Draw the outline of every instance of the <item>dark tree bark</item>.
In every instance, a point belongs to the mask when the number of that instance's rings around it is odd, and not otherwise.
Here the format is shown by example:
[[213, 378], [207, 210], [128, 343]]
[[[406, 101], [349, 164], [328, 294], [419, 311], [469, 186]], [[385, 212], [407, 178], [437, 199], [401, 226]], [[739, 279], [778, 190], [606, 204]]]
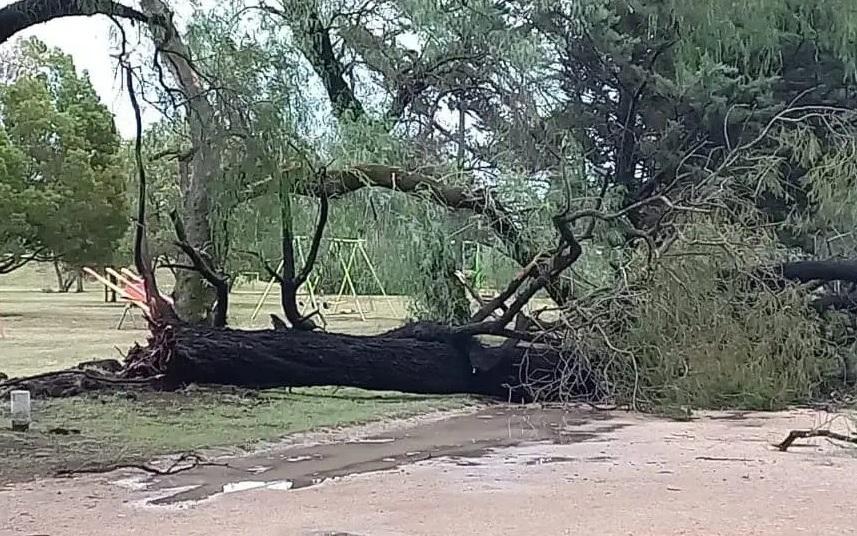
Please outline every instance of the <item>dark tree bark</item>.
[[840, 281], [857, 283], [857, 261], [849, 260], [828, 260], [824, 261], [804, 261], [785, 263], [775, 268], [774, 273], [788, 280], [804, 282], [819, 281]]
[[426, 394], [470, 393], [505, 398], [511, 396], [519, 401], [526, 396], [519, 386], [518, 368], [526, 351], [521, 347], [485, 347], [470, 338], [448, 337], [441, 331], [422, 331], [422, 336], [415, 338], [410, 327], [377, 336], [353, 336], [298, 330], [278, 330], [250, 331], [185, 326], [154, 333], [148, 348], [137, 348], [129, 356], [128, 373], [149, 376], [153, 367], [159, 369], [168, 387], [194, 383], [232, 385], [252, 388], [335, 385]]
[[77, 270], [75, 278], [76, 286], [75, 293], [81, 293], [85, 292], [84, 281], [85, 276], [83, 270]]
[[825, 289], [822, 294], [811, 302], [812, 307], [820, 313], [830, 310], [834, 310], [853, 313], [857, 311], [857, 294], [853, 291], [857, 281], [857, 260], [833, 259], [832, 260], [787, 262], [770, 268], [760, 270], [759, 275], [766, 285], [776, 288], [782, 288], [787, 280], [804, 284], [816, 282], [821, 283], [839, 282], [850, 283], [851, 289], [840, 293], [834, 292], [830, 293], [830, 289]]
[[72, 16], [89, 16], [100, 14], [144, 22], [148, 22], [149, 18], [136, 9], [108, 0], [21, 0], [0, 9], [0, 43], [4, 43], [17, 33], [32, 26], [58, 18]]
[[857, 312], [857, 295], [851, 294], [833, 294], [835, 295], [824, 296], [812, 301], [811, 305], [820, 313], [831, 310], [853, 313]]
[[12, 254], [6, 255], [0, 255], [0, 275], [8, 274], [16, 270], [21, 268], [31, 262], [49, 262], [55, 260], [55, 256], [43, 254], [45, 247], [38, 247], [31, 253], [23, 255]]
[[195, 248], [189, 244], [183, 221], [179, 216], [177, 211], [173, 210], [170, 215], [177, 238], [176, 245], [192, 262], [191, 270], [201, 275], [204, 279], [216, 292], [216, 300], [213, 309], [211, 323], [212, 327], [219, 328], [226, 326], [229, 306], [229, 296], [232, 282], [230, 277], [222, 271], [218, 271], [212, 261], [211, 256]]

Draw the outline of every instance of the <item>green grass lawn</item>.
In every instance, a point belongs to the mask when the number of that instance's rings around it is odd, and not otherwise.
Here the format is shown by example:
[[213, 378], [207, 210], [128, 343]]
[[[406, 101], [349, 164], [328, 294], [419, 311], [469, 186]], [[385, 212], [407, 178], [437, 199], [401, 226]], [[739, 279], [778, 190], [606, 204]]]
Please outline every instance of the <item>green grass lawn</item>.
[[[58, 471], [141, 462], [161, 454], [193, 451], [213, 447], [250, 447], [300, 431], [351, 424], [461, 407], [471, 402], [466, 397], [429, 397], [344, 389], [313, 388], [309, 389], [252, 391], [229, 389], [195, 389], [172, 393], [135, 393], [34, 401], [34, 425], [28, 433], [11, 433], [7, 401], [0, 401], [0, 451], [5, 456], [0, 468], [0, 482], [54, 474]], [[42, 291], [54, 285], [52, 267], [30, 267], [0, 278], [0, 320], [5, 337], [0, 338], [0, 372], [16, 377], [69, 367], [87, 359], [120, 358], [134, 342], [144, 344], [147, 334], [143, 320], [136, 314], [136, 330], [130, 320], [122, 330], [115, 329], [124, 309], [122, 304], [104, 304], [101, 287], [90, 283], [83, 294], [56, 294]], [[368, 319], [364, 321], [355, 313], [327, 315], [329, 331], [372, 334], [400, 325], [405, 311], [404, 299], [360, 298]], [[268, 327], [269, 313], [280, 313], [277, 292], [268, 297], [255, 321], [250, 320], [264, 284], [244, 286], [231, 296], [230, 325], [251, 328]], [[342, 310], [357, 308], [353, 302], [340, 305]], [[50, 430], [79, 432], [63, 436]]]
[[[0, 327], [6, 336], [0, 339], [0, 371], [11, 377], [38, 373], [69, 367], [86, 360], [112, 358], [121, 360], [124, 354], [136, 342], [144, 346], [147, 334], [145, 322], [135, 308], [120, 330], [116, 329], [124, 310], [124, 304], [104, 303], [102, 286], [89, 282], [84, 293], [57, 294], [42, 291], [56, 286], [51, 266], [27, 267], [0, 278]], [[340, 313], [327, 315], [328, 331], [361, 334], [377, 333], [399, 326], [403, 320], [406, 308], [405, 300], [399, 297], [359, 297], [367, 318], [364, 322], [356, 312], [354, 300], [348, 300], [339, 307]], [[230, 325], [246, 328], [266, 328], [270, 326], [270, 313], [282, 314], [276, 289], [267, 297], [255, 320], [251, 316], [262, 296], [263, 283], [241, 285], [230, 297]], [[171, 281], [167, 274], [158, 274], [168, 289]]]

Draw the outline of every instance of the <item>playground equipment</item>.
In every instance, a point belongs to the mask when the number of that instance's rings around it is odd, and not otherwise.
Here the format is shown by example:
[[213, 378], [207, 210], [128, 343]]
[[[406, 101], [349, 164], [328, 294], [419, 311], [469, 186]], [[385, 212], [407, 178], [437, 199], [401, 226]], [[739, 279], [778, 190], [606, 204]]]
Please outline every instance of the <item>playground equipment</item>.
[[482, 248], [484, 247], [478, 242], [466, 240], [461, 242], [461, 257], [462, 267], [461, 271], [467, 276], [472, 278], [472, 283], [475, 289], [480, 291], [484, 290], [485, 282], [485, 278], [484, 269], [482, 261], [483, 253]]
[[[142, 277], [127, 268], [122, 268], [118, 271], [109, 267], [104, 269], [108, 277], [103, 276], [91, 268], [84, 267], [83, 271], [93, 277], [105, 286], [105, 288], [115, 293], [125, 301], [123, 312], [116, 329], [121, 329], [126, 318], [131, 314], [131, 320], [136, 328], [136, 322], [132, 313], [134, 307], [141, 310], [144, 314], [148, 315], [149, 311], [147, 295]], [[171, 297], [161, 294], [162, 298], [172, 304]]]
[[[366, 239], [351, 239], [333, 238], [328, 240], [328, 255], [336, 258], [343, 271], [342, 281], [332, 305], [331, 314], [336, 314], [342, 302], [347, 290], [356, 307], [358, 313], [362, 321], [366, 321], [366, 312], [356, 290], [352, 276], [353, 271], [357, 262], [362, 262], [370, 273], [379, 291], [393, 314], [397, 313], [389, 299], [383, 285], [365, 248]], [[321, 312], [327, 301], [319, 299], [319, 292], [320, 275], [307, 279], [306, 287], [313, 309], [319, 312], [319, 316], [325, 325], [326, 321]], [[275, 279], [271, 277], [251, 316], [251, 321], [255, 320], [275, 283]], [[304, 236], [297, 236], [295, 240], [295, 248], [298, 259], [301, 263], [306, 263], [306, 258], [303, 243], [310, 239]], [[282, 270], [283, 261], [280, 261], [276, 271]], [[369, 303], [370, 309], [373, 305], [370, 298]]]

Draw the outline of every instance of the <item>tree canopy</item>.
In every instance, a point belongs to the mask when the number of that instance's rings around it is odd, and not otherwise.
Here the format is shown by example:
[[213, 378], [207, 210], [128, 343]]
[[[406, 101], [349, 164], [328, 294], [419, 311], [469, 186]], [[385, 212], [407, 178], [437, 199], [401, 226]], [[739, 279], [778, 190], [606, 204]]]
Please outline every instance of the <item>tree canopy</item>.
[[35, 40], [27, 40], [15, 52], [21, 66], [17, 73], [0, 87], [0, 162], [0, 188], [10, 195], [3, 195], [4, 214], [11, 214], [0, 234], [3, 253], [17, 254], [38, 252], [46, 257], [57, 258], [72, 266], [107, 263], [112, 259], [118, 239], [123, 235], [128, 224], [124, 171], [120, 157], [120, 139], [116, 131], [112, 114], [99, 100], [86, 74], [78, 75], [70, 57]]
[[[242, 269], [267, 270], [280, 281], [287, 324], [298, 330], [313, 326], [295, 304], [295, 293], [314, 264], [296, 258], [296, 236], [308, 236], [321, 261], [316, 274], [338, 264], [324, 257], [323, 236], [375, 239], [373, 254], [405, 275], [400, 291], [417, 295], [419, 316], [452, 324], [455, 336], [482, 334], [538, 339], [576, 363], [575, 373], [533, 392], [574, 392], [593, 377], [602, 388], [635, 400], [641, 389], [655, 398], [694, 391], [692, 370], [713, 377], [723, 401], [748, 386], [719, 370], [766, 370], [766, 383], [750, 390], [780, 401], [812, 393], [827, 381], [832, 364], [857, 342], [854, 330], [817, 315], [817, 309], [854, 309], [853, 290], [838, 283], [847, 272], [832, 256], [854, 256], [857, 63], [857, 4], [851, 2], [636, 0], [537, 1], [533, 0], [228, 1], [197, 9], [181, 32], [164, 0], [142, 0], [139, 11], [124, 12], [115, 3], [72, 2], [60, 12], [28, 11], [40, 21], [71, 14], [118, 14], [134, 24], [142, 22], [155, 51], [152, 57], [123, 56], [119, 61], [144, 98], [163, 112], [163, 120], [145, 133], [139, 156], [150, 176], [148, 220], [153, 252], [175, 256], [177, 315], [193, 322], [225, 323], [214, 292]], [[20, 206], [7, 209], [22, 223], [18, 235], [0, 235], [10, 249], [100, 258], [127, 228], [112, 206], [91, 210], [71, 201], [84, 191], [91, 199], [123, 199], [118, 145], [111, 119], [67, 58], [30, 42], [20, 54], [32, 63], [4, 88], [0, 175]], [[467, 290], [454, 275], [460, 249], [452, 241], [477, 241], [504, 262], [495, 297], [473, 314], [463, 306]], [[98, 227], [112, 242], [86, 243], [84, 228]], [[824, 285], [810, 289], [786, 284], [821, 274]], [[523, 314], [523, 306], [542, 293], [552, 304]], [[791, 262], [823, 258], [822, 271]], [[509, 333], [512, 317], [526, 326]]]

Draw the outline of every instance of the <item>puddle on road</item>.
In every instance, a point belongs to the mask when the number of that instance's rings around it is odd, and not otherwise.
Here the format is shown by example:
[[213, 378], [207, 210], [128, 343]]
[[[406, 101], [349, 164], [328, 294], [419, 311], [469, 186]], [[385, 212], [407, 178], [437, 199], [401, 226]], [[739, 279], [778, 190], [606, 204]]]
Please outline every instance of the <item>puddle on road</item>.
[[[290, 448], [262, 454], [227, 459], [225, 466], [201, 466], [173, 475], [153, 477], [148, 481], [147, 490], [163, 493], [146, 504], [153, 505], [171, 505], [249, 490], [267, 489], [284, 491], [304, 488], [329, 480], [356, 474], [393, 469], [406, 464], [441, 458], [462, 466], [480, 466], [479, 459], [497, 449], [539, 443], [564, 444], [588, 441], [610, 441], [610, 433], [628, 425], [610, 422], [610, 414], [583, 410], [563, 411], [501, 406], [491, 408], [472, 414], [414, 426], [378, 436], [300, 448]], [[573, 458], [528, 456], [506, 459], [506, 463], [538, 465], [579, 461]], [[182, 490], [164, 497], [165, 490]]]

